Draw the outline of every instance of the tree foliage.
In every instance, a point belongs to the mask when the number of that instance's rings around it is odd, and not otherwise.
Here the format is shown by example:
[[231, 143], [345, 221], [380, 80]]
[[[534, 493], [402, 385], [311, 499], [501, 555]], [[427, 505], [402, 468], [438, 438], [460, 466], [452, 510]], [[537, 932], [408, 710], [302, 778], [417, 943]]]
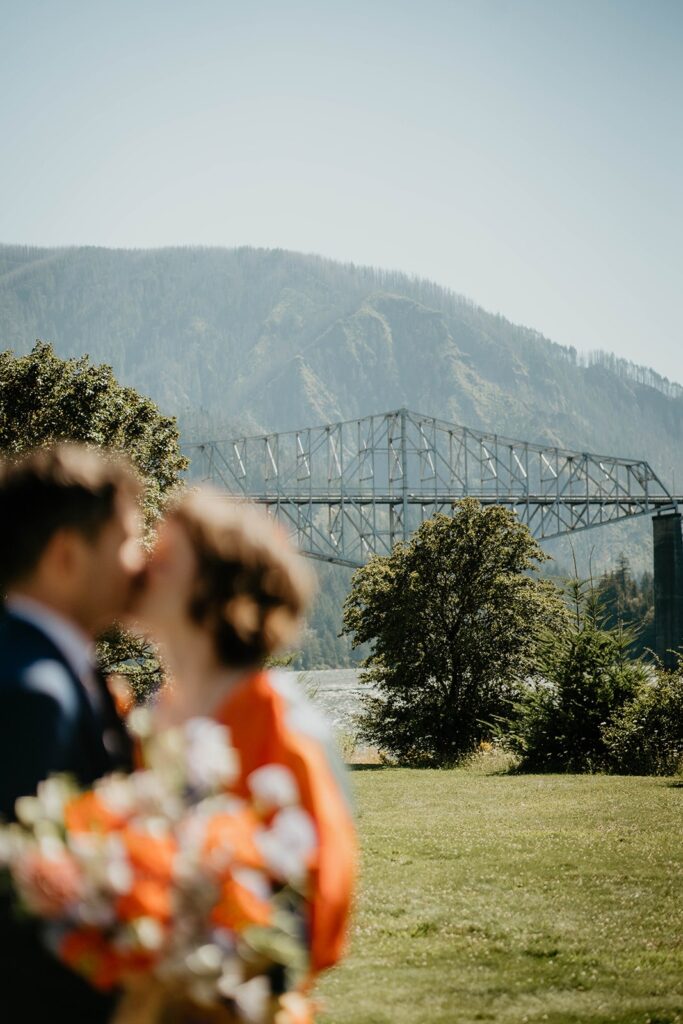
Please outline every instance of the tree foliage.
[[[188, 463], [180, 451], [178, 430], [174, 419], [163, 415], [152, 401], [131, 388], [119, 385], [110, 366], [93, 365], [87, 357], [63, 360], [56, 356], [51, 345], [38, 341], [29, 355], [17, 357], [11, 350], [0, 352], [0, 453], [6, 457], [16, 456], [34, 447], [63, 439], [127, 453], [145, 481], [144, 509], [147, 523], [151, 525], [160, 513], [165, 497], [178, 482], [179, 475]], [[138, 639], [115, 629], [100, 642], [99, 651], [103, 667], [108, 670], [122, 665], [137, 686], [143, 688], [158, 681], [160, 668], [149, 651]]]
[[354, 574], [344, 611], [344, 632], [352, 636], [354, 646], [369, 642], [371, 648], [363, 678], [373, 689], [364, 699], [363, 738], [405, 763], [447, 765], [461, 760], [492, 734], [494, 719], [506, 712], [523, 679], [532, 671], [543, 630], [558, 626], [566, 612], [557, 587], [549, 581], [537, 578], [533, 570], [547, 557], [515, 514], [499, 506], [483, 507], [474, 499], [457, 502], [453, 516], [439, 514], [422, 524], [409, 542], [397, 544], [390, 556], [376, 557]]
[[16, 357], [10, 350], [0, 352], [0, 451], [6, 456], [18, 455], [33, 447], [60, 440], [73, 440], [89, 445], [126, 452], [146, 481], [145, 510], [150, 521], [159, 514], [165, 494], [176, 485], [180, 472], [187, 467], [187, 461], [180, 451], [178, 430], [175, 419], [163, 415], [153, 401], [131, 388], [119, 385], [110, 366], [91, 364], [88, 356], [63, 360], [56, 355], [51, 345], [39, 340], [28, 355]]
[[522, 697], [515, 707], [507, 743], [520, 757], [521, 770], [584, 772], [604, 769], [608, 760], [605, 739], [605, 730], [615, 712], [637, 693], [645, 678], [645, 669], [641, 662], [630, 657], [634, 634], [620, 624], [613, 626], [607, 624], [598, 592], [591, 582], [574, 579], [568, 583], [568, 595], [571, 613], [561, 629], [547, 633], [541, 649], [535, 677], [525, 685]]
[[683, 771], [683, 663], [680, 659], [674, 670], [666, 670], [658, 666], [651, 678], [644, 681], [634, 696], [618, 709], [604, 731], [604, 739], [607, 753], [606, 764], [611, 771], [622, 774], [651, 775], [672, 775]]

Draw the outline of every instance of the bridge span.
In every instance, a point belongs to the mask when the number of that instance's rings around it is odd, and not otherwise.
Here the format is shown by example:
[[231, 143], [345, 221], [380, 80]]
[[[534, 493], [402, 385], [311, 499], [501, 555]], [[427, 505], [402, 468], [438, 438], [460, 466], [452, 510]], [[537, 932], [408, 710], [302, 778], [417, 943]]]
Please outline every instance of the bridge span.
[[316, 559], [354, 567], [364, 564], [372, 555], [389, 553], [397, 541], [408, 539], [419, 524], [439, 511], [450, 512], [456, 500], [470, 495], [485, 504], [502, 504], [513, 508], [539, 541], [639, 516], [653, 517], [657, 654], [671, 665], [672, 651], [683, 644], [683, 538], [679, 505], [683, 505], [683, 497], [672, 495], [646, 460], [570, 450], [551, 445], [535, 444], [457, 425], [403, 408], [357, 419], [278, 433], [186, 444], [193, 479], [207, 480], [223, 490], [266, 506], [290, 531], [304, 553]]

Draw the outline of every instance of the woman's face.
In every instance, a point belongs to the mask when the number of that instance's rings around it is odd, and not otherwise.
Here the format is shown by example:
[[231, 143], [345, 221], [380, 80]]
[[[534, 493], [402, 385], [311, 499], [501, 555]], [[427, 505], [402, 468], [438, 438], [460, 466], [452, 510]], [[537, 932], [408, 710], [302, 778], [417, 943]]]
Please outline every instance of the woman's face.
[[151, 551], [142, 583], [132, 610], [133, 617], [154, 636], [163, 637], [187, 623], [189, 618], [188, 607], [196, 578], [197, 560], [190, 540], [183, 526], [171, 517], [160, 524], [155, 542]]

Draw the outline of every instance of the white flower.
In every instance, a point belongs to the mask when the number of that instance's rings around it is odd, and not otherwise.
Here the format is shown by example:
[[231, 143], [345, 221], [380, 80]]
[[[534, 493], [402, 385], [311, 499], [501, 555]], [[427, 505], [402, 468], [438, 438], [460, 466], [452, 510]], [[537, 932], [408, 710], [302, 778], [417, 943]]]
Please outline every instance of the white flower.
[[42, 855], [49, 860], [61, 860], [64, 856], [66, 852], [65, 844], [56, 835], [46, 835], [38, 837], [38, 847]]
[[0, 866], [5, 867], [9, 866], [14, 861], [23, 845], [21, 836], [11, 827], [0, 827]]
[[37, 797], [40, 802], [44, 816], [55, 822], [61, 822], [63, 818], [63, 811], [65, 803], [74, 795], [74, 788], [71, 782], [63, 778], [53, 777], [39, 782], [37, 789]]
[[36, 839], [40, 839], [42, 837], [59, 837], [63, 830], [57, 822], [46, 819], [42, 819], [35, 824], [34, 828], [34, 832]]
[[197, 851], [180, 850], [176, 855], [173, 864], [173, 877], [175, 882], [180, 888], [189, 889], [196, 887], [197, 881], [197, 874], [200, 864], [200, 860]]
[[208, 817], [194, 809], [187, 813], [179, 823], [176, 832], [181, 852], [188, 857], [196, 857], [202, 852], [206, 838]]
[[270, 828], [256, 836], [256, 841], [270, 871], [276, 877], [282, 880], [301, 883], [306, 877], [308, 860], [317, 848], [317, 834], [313, 821], [306, 811], [297, 807], [290, 807], [282, 810], [275, 816]]
[[159, 814], [147, 816], [143, 815], [135, 817], [131, 819], [131, 825], [134, 829], [157, 839], [165, 839], [170, 835], [172, 830], [170, 821], [165, 817]]
[[238, 986], [242, 985], [244, 978], [244, 971], [241, 961], [236, 957], [224, 958], [222, 968], [222, 972], [216, 986], [221, 996], [225, 998], [232, 998]]
[[208, 797], [197, 804], [195, 809], [197, 813], [207, 818], [216, 815], [237, 815], [249, 807], [248, 802], [241, 798], [228, 793], [221, 793]]
[[267, 809], [282, 808], [299, 803], [299, 789], [293, 773], [286, 766], [272, 764], [263, 766], [250, 774], [247, 781], [248, 786], [255, 800]]
[[89, 833], [69, 833], [66, 838], [67, 846], [85, 870], [89, 870], [91, 863], [102, 855], [103, 847], [103, 839], [101, 835]]
[[87, 927], [102, 928], [107, 928], [116, 922], [116, 917], [115, 913], [110, 901], [102, 898], [98, 899], [93, 897], [81, 902], [75, 910], [75, 915], [83, 925]]
[[129, 862], [123, 858], [116, 858], [107, 864], [105, 870], [105, 876], [108, 887], [118, 895], [123, 895], [127, 893], [132, 889], [134, 877], [132, 869]]
[[129, 777], [128, 785], [135, 807], [149, 814], [160, 814], [172, 820], [176, 820], [181, 817], [185, 809], [178, 791], [182, 784], [182, 775], [177, 764], [172, 773], [157, 770], [137, 771]]
[[43, 815], [43, 811], [41, 803], [36, 796], [24, 796], [18, 798], [15, 803], [15, 813], [18, 820], [25, 826], [31, 828]]
[[249, 1024], [261, 1024], [265, 1021], [270, 1005], [270, 985], [267, 978], [262, 976], [257, 976], [233, 988], [232, 997], [235, 1001], [240, 1015]]
[[238, 755], [230, 744], [230, 734], [228, 729], [211, 719], [205, 718], [194, 718], [187, 722], [184, 728], [187, 781], [191, 787], [202, 792], [210, 792], [228, 785], [236, 779], [239, 769]]
[[132, 813], [135, 807], [135, 794], [128, 778], [121, 775], [111, 774], [95, 784], [95, 788], [100, 799], [109, 810], [118, 815], [126, 816]]
[[138, 945], [144, 949], [150, 951], [156, 951], [162, 947], [164, 940], [164, 932], [162, 927], [156, 919], [149, 917], [141, 917], [132, 922], [131, 927], [137, 940]]
[[264, 900], [270, 899], [272, 892], [267, 876], [262, 872], [258, 870], [249, 868], [239, 867], [232, 870], [232, 875], [235, 881], [258, 897]]
[[189, 971], [201, 977], [212, 976], [216, 976], [221, 971], [223, 962], [223, 953], [219, 946], [212, 944], [205, 944], [196, 949], [186, 957], [185, 963]]

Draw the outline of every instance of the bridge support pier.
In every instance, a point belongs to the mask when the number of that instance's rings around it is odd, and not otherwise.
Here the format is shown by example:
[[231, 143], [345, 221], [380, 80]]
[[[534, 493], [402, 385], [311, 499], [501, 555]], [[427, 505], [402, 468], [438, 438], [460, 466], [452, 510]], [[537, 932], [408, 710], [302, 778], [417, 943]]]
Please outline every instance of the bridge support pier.
[[676, 659], [672, 652], [683, 646], [683, 518], [679, 512], [653, 516], [655, 632], [655, 652], [666, 667], [674, 667]]

